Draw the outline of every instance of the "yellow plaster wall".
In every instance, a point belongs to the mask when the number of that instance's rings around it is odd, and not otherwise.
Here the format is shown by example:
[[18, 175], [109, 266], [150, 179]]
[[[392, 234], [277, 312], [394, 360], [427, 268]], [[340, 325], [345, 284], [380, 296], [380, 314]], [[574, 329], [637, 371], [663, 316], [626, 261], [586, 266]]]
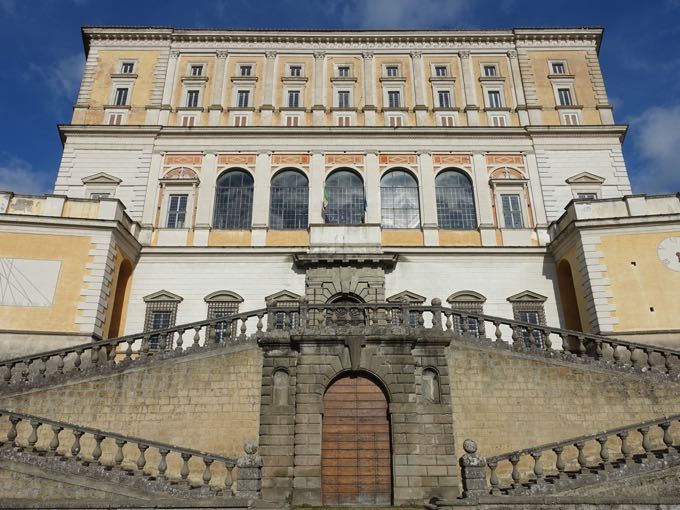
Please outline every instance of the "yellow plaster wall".
[[269, 230], [267, 233], [266, 242], [267, 246], [309, 246], [309, 234], [307, 230]]
[[439, 246], [481, 246], [481, 234], [475, 230], [439, 230]]
[[[301, 98], [302, 102], [301, 107], [308, 109], [313, 105], [313, 94], [314, 82], [313, 78], [314, 64], [314, 59], [307, 56], [282, 56], [277, 59], [276, 66], [274, 88], [275, 86], [275, 106], [286, 108], [288, 105], [288, 98], [284, 94], [285, 87], [298, 88], [302, 91]], [[303, 73], [307, 80], [303, 85], [294, 85], [287, 81], [281, 79], [288, 76], [287, 69], [289, 64], [302, 64], [303, 68]], [[309, 124], [306, 118], [304, 124]], [[304, 83], [302, 82], [293, 82], [296, 83]]]
[[[325, 104], [332, 108], [335, 103], [334, 90], [331, 78], [335, 76], [335, 66], [342, 64], [350, 64], [352, 69], [352, 75], [356, 80], [351, 87], [353, 99], [353, 106], [357, 108], [362, 105], [364, 100], [363, 91], [363, 59], [358, 57], [344, 56], [335, 56], [327, 58], [326, 71], [327, 80], [325, 94]], [[349, 88], [343, 85], [343, 89]], [[332, 118], [328, 120], [332, 124]]]
[[260, 105], [267, 102], [263, 97], [263, 85], [265, 74], [265, 58], [260, 56], [238, 55], [232, 56], [230, 55], [227, 59], [226, 65], [225, 90], [222, 100], [222, 104], [227, 107], [233, 107], [234, 103], [234, 90], [238, 88], [239, 82], [233, 83], [230, 79], [239, 75], [239, 65], [244, 64], [253, 65], [252, 74], [258, 78], [255, 84], [253, 102], [254, 105]]
[[0, 234], [0, 257], [43, 260], [61, 260], [61, 265], [52, 307], [44, 307], [0, 306], [0, 324], [3, 329], [16, 330], [68, 332], [78, 332], [79, 328], [75, 323], [78, 313], [78, 305], [81, 299], [80, 293], [84, 283], [84, 277], [90, 274], [85, 265], [91, 260], [88, 254], [92, 246], [90, 236], [77, 236], [11, 233], [4, 232]]
[[251, 246], [251, 231], [247, 230], [213, 230], [209, 233], [208, 246]]
[[[477, 90], [478, 102], [482, 109], [486, 103], [486, 100], [480, 77], [482, 77], [482, 64], [497, 64], [499, 76], [505, 78], [503, 82], [493, 82], [494, 85], [502, 83], [504, 106], [513, 109], [517, 107], [513, 93], [511, 70], [508, 63], [506, 54], [498, 54], [498, 55], [476, 56], [471, 57], [471, 61], [474, 83]], [[516, 126], [520, 124], [516, 113], [510, 112], [508, 116], [510, 126]], [[488, 126], [488, 119], [486, 115], [480, 115], [480, 125]]]
[[18, 196], [11, 197], [11, 199], [7, 209], [7, 214], [30, 215], [35, 215], [39, 216], [43, 214], [45, 201], [44, 197]]
[[[660, 242], [667, 237], [680, 236], [680, 232], [665, 232], [605, 235], [601, 236], [601, 242], [596, 248], [602, 255], [597, 263], [606, 266], [603, 276], [609, 280], [612, 297], [609, 302], [616, 307], [612, 314], [619, 322], [613, 327], [613, 331], [637, 331], [671, 329], [677, 329], [680, 298], [680, 272], [675, 272], [665, 267], [657, 256], [657, 249]], [[654, 307], [653, 313], [649, 307]], [[633, 260], [637, 265], [632, 265]]]
[[[413, 99], [414, 95], [413, 84], [413, 79], [410, 58], [406, 56], [395, 56], [385, 57], [375, 57], [375, 63], [374, 74], [376, 82], [376, 101], [378, 108], [382, 108], [386, 103], [383, 93], [383, 84], [380, 80], [383, 75], [383, 66], [386, 64], [399, 64], [401, 69], [401, 75], [405, 80], [404, 84], [402, 102], [402, 107], [407, 108], [414, 108]], [[414, 116], [411, 114], [407, 114], [407, 125], [414, 125]], [[384, 126], [384, 117], [382, 123]]]
[[80, 201], [68, 200], [64, 203], [64, 207], [62, 213], [62, 217], [79, 218], [83, 218], [92, 219], [97, 218], [99, 209], [99, 202], [87, 201]]
[[381, 233], [381, 242], [383, 246], [424, 246], [423, 232], [419, 229], [407, 229], [403, 230], [397, 229], [383, 229]]
[[[202, 90], [200, 100], [199, 107], [206, 110], [198, 114], [198, 119], [197, 126], [203, 126], [208, 125], [208, 115], [207, 110], [210, 105], [211, 93], [214, 81], [215, 55], [194, 54], [180, 56], [177, 66], [177, 78], [174, 89], [174, 96], [172, 100], [172, 104], [175, 108], [186, 106], [186, 94], [185, 90], [194, 89], [198, 89]], [[193, 82], [195, 85], [186, 86], [186, 82], [182, 80], [189, 75], [189, 68], [190, 64], [204, 64], [203, 76], [209, 79], [203, 82]], [[169, 122], [172, 125], [181, 125], [181, 115], [185, 112], [174, 112], [170, 115]]]

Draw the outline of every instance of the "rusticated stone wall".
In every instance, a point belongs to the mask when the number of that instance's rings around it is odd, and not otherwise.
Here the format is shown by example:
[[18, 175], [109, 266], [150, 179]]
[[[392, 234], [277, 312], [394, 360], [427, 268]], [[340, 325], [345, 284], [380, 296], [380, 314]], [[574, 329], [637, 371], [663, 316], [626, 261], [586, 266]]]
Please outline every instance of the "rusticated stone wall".
[[0, 407], [75, 424], [233, 457], [242, 456], [244, 440], [258, 438], [260, 393], [262, 362], [261, 351], [253, 345], [236, 347], [235, 353], [220, 349], [159, 362], [136, 369], [132, 367], [123, 372], [94, 377], [20, 395], [0, 398]]
[[539, 358], [489, 347], [480, 348], [455, 340], [449, 348], [449, 364], [456, 445], [458, 451], [466, 437], [477, 441], [480, 455], [490, 456], [597, 432], [675, 413], [680, 413], [680, 384], [648, 374], [627, 374], [622, 371], [607, 370], [588, 365]]

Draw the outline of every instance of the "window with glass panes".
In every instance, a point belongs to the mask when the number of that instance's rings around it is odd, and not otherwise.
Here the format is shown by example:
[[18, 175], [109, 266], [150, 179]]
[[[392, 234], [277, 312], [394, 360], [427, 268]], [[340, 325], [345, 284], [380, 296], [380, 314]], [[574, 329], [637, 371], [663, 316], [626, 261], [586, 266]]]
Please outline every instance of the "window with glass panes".
[[[545, 325], [545, 315], [543, 309], [543, 304], [539, 302], [534, 303], [521, 303], [513, 304], [514, 309], [514, 319], [526, 323], [537, 326], [541, 326]], [[519, 327], [518, 332], [526, 347], [543, 347], [543, 333], [538, 329], [533, 329], [530, 327]]]
[[560, 105], [564, 106], [568, 106], [573, 105], [571, 90], [568, 88], [558, 88], [558, 96]]
[[501, 194], [502, 210], [504, 228], [516, 229], [524, 227], [523, 217], [521, 207], [521, 199], [519, 194]]
[[437, 213], [439, 227], [443, 229], [477, 229], [477, 224], [473, 188], [470, 179], [459, 170], [447, 170], [439, 173], [435, 179]]
[[338, 107], [341, 108], [349, 108], [350, 106], [350, 91], [346, 91], [342, 90], [344, 91], [338, 91]]
[[125, 87], [120, 87], [122, 88], [117, 88], [115, 93], [114, 100], [114, 105], [120, 106], [127, 105], [129, 89]]
[[251, 76], [252, 72], [252, 66], [250, 65], [241, 65], [240, 68], [240, 76]]
[[[239, 301], [208, 301], [207, 319], [210, 320], [224, 318], [238, 313], [239, 305]], [[226, 320], [223, 322], [219, 322], [210, 328], [209, 333], [212, 337], [215, 343], [225, 343], [230, 337], [233, 338], [238, 335], [238, 321], [232, 321]]]
[[198, 107], [199, 97], [199, 91], [197, 90], [190, 90], [188, 91], [187, 92], [187, 98], [186, 105], [187, 107], [191, 107], [193, 108]]
[[[171, 328], [175, 325], [178, 302], [174, 301], [152, 301], [147, 303], [144, 331], [149, 332]], [[148, 337], [149, 350], [156, 351], [160, 349], [163, 343], [166, 351], [172, 349], [173, 334], [164, 333], [166, 334], [153, 334]]]
[[438, 77], [443, 77], [447, 76], [447, 67], [445, 66], [435, 66], [435, 76]]
[[280, 172], [272, 179], [271, 186], [270, 215], [269, 227], [274, 230], [306, 229], [308, 225], [308, 206], [309, 190], [307, 178], [299, 172], [294, 170], [285, 170]]
[[484, 65], [483, 68], [484, 76], [487, 77], [494, 77], [498, 75], [497, 69], [497, 65]]
[[297, 65], [291, 65], [289, 68], [289, 76], [294, 77], [300, 77], [302, 74], [302, 67]]
[[239, 170], [232, 170], [224, 173], [219, 177], [216, 184], [215, 205], [213, 228], [218, 229], [250, 229], [252, 218], [253, 188], [253, 178], [249, 173]]
[[292, 91], [288, 91], [288, 107], [291, 108], [298, 108], [300, 104], [300, 91], [296, 90], [290, 90]]
[[192, 65], [190, 68], [190, 72], [191, 76], [201, 76], [203, 73], [203, 66], [201, 65]]
[[553, 62], [551, 66], [552, 68], [552, 73], [555, 74], [566, 74], [566, 67], [564, 63], [560, 62]]
[[121, 73], [126, 74], [132, 74], [134, 70], [134, 63], [132, 62], [123, 62], [121, 66]]
[[[479, 324], [476, 317], [469, 316], [465, 317], [466, 314], [483, 314], [483, 303], [480, 302], [464, 301], [452, 302], [451, 307], [454, 311], [454, 331], [458, 334], [465, 334], [464, 324], [467, 326], [467, 334], [475, 337], [479, 337]], [[455, 314], [456, 311], [460, 314]]]
[[330, 175], [325, 182], [323, 209], [325, 222], [329, 224], [362, 224], [365, 208], [365, 199], [363, 182], [357, 174], [349, 170], [338, 170]]
[[420, 228], [420, 218], [418, 185], [414, 177], [408, 172], [401, 170], [392, 170], [381, 179], [381, 223], [383, 228]]
[[386, 66], [386, 76], [389, 77], [398, 77], [398, 66]]
[[237, 106], [240, 108], [247, 108], [249, 105], [249, 101], [250, 91], [248, 90], [239, 90], [237, 93]]
[[169, 228], [184, 228], [185, 225], [188, 194], [169, 194], [166, 227]]
[[451, 106], [451, 95], [450, 91], [446, 90], [442, 90], [438, 91], [438, 97], [439, 107], [442, 108], [450, 108]]
[[349, 77], [350, 75], [350, 67], [348, 66], [338, 66], [337, 71], [338, 78], [339, 77]]
[[400, 91], [388, 91], [388, 106], [391, 108], [397, 108], [401, 107], [400, 95]]
[[488, 104], [489, 108], [500, 108], [502, 105], [501, 96], [501, 92], [496, 90], [487, 90]]

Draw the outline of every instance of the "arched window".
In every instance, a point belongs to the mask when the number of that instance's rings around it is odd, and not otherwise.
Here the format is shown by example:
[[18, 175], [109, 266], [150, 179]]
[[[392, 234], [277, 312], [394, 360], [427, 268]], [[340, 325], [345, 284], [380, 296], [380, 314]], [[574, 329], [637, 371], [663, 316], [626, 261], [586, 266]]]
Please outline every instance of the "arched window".
[[327, 178], [325, 186], [323, 208], [325, 222], [329, 224], [362, 224], [365, 208], [365, 201], [363, 183], [361, 178], [355, 173], [349, 170], [340, 170], [333, 173]]
[[472, 184], [469, 178], [461, 172], [456, 170], [447, 170], [438, 174], [435, 180], [438, 221], [439, 227], [443, 229], [473, 229], [477, 227], [477, 223]]
[[253, 196], [253, 177], [248, 173], [241, 170], [232, 170], [224, 173], [218, 178], [216, 186], [214, 220], [213, 229], [231, 229], [235, 230], [251, 228]]
[[271, 229], [279, 230], [298, 229], [306, 229], [308, 225], [308, 179], [299, 172], [294, 170], [284, 170], [276, 175], [271, 181], [270, 221], [269, 225]]
[[418, 187], [417, 180], [409, 173], [402, 170], [394, 170], [384, 175], [381, 181], [381, 219], [383, 228], [420, 228], [420, 217]]

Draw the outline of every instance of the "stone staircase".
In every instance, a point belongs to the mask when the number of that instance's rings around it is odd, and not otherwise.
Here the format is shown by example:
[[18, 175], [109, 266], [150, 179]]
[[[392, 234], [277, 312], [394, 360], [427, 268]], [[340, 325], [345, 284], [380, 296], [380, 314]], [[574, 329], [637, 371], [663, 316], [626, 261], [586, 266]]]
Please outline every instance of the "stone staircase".
[[[538, 496], [576, 496], [588, 494], [609, 493], [618, 485], [633, 487], [636, 480], [652, 473], [680, 469], [680, 415], [677, 414], [549, 444], [542, 445], [503, 454], [484, 459], [476, 453], [476, 444], [468, 439], [464, 445], [466, 453], [461, 460], [465, 498], [499, 502], [519, 497]], [[445, 502], [439, 502], [437, 507], [446, 507]], [[664, 477], [656, 475], [655, 480], [660, 480]]]
[[295, 306], [271, 305], [265, 308], [214, 319], [179, 325], [166, 329], [135, 334], [0, 361], [0, 395], [16, 394], [35, 388], [42, 388], [92, 375], [107, 374], [208, 350], [243, 344], [254, 344], [266, 336], [287, 335], [291, 336], [310, 335], [335, 337], [339, 334], [389, 337], [394, 335], [443, 341], [464, 341], [482, 347], [516, 352], [536, 357], [580, 365], [586, 364], [610, 371], [676, 381], [680, 380], [680, 351], [558, 328], [536, 325], [488, 315], [464, 313], [441, 305], [441, 300], [434, 298], [431, 305], [413, 305], [409, 303], [343, 304], [309, 304], [302, 302]]
[[174, 507], [189, 499], [193, 501], [200, 500], [209, 505], [247, 508], [250, 501], [260, 497], [261, 460], [253, 443], [245, 443], [245, 454], [238, 459], [228, 458], [215, 454], [57, 421], [46, 418], [0, 409], [0, 430], [4, 439], [0, 448], [0, 500], [35, 499], [39, 494], [27, 492], [25, 480], [40, 479], [38, 486], [47, 491], [51, 500], [54, 495], [50, 484], [60, 487], [63, 495], [72, 499], [81, 499], [100, 495], [104, 499], [114, 501], [135, 500], [173, 503]]

